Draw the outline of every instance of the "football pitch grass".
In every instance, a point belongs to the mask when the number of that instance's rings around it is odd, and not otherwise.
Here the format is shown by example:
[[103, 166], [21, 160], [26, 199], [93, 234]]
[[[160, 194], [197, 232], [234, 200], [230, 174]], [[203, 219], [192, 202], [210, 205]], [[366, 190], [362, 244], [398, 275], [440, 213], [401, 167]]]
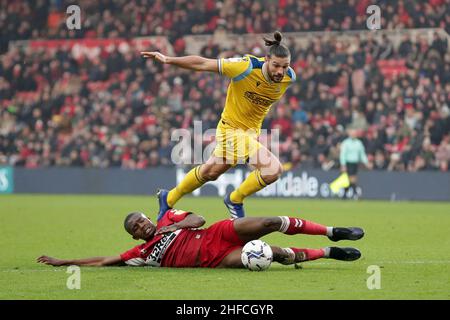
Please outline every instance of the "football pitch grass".
[[[356, 247], [362, 251], [362, 258], [354, 262], [344, 262], [324, 259], [303, 263], [299, 269], [274, 263], [269, 270], [262, 272], [251, 272], [244, 269], [195, 269], [120, 267], [81, 267], [81, 289], [69, 290], [66, 285], [68, 278], [67, 267], [53, 267], [35, 263], [36, 258], [42, 254], [66, 259], [100, 256], [117, 255], [138, 244], [123, 230], [123, 219], [128, 212], [141, 210], [155, 220], [157, 202], [155, 197], [133, 196], [17, 195], [2, 195], [0, 199], [0, 299], [137, 299], [192, 300], [215, 299], [247, 300], [272, 299], [280, 300], [305, 299], [450, 299], [450, 204], [425, 202], [339, 201], [293, 199], [274, 199], [250, 198], [246, 200], [247, 216], [266, 216], [287, 215], [299, 217], [327, 225], [342, 226], [362, 226], [365, 230], [366, 236], [358, 241], [331, 242], [326, 237], [301, 235], [290, 236], [275, 232], [262, 239], [273, 245], [317, 248], [332, 245]], [[186, 197], [178, 203], [177, 208], [192, 211], [205, 217], [208, 226], [214, 222], [229, 217], [220, 198], [204, 198]], [[366, 281], [375, 274], [368, 273], [369, 266], [379, 266], [382, 288], [369, 290]]]

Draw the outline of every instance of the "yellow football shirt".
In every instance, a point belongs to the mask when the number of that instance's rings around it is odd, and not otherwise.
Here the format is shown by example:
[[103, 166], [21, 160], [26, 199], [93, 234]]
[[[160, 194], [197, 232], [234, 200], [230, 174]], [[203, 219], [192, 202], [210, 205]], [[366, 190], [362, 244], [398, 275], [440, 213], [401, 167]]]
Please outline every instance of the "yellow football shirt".
[[294, 70], [290, 67], [283, 79], [279, 84], [266, 79], [262, 72], [262, 67], [264, 63], [264, 58], [260, 58], [250, 55], [246, 55], [240, 58], [218, 59], [218, 65], [219, 73], [228, 77], [231, 79], [227, 92], [225, 107], [222, 113], [221, 117], [223, 121], [233, 127], [244, 130], [254, 129], [259, 135], [262, 123], [271, 106], [280, 99], [290, 85], [297, 79]]

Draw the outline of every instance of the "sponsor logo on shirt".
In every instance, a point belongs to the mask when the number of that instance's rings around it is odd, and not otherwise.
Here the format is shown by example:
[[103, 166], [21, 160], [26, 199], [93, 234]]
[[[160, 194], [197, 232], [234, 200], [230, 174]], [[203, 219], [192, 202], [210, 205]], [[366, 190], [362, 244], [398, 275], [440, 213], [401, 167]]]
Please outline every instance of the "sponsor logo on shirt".
[[163, 236], [154, 246], [152, 251], [147, 258], [146, 263], [147, 265], [156, 267], [160, 267], [161, 263], [162, 260], [167, 249], [170, 245], [175, 239], [181, 231], [182, 230], [177, 230], [174, 232], [168, 233]]
[[273, 104], [276, 100], [270, 98], [259, 94], [254, 92], [247, 91], [244, 93], [244, 97], [252, 103], [258, 105], [265, 106], [263, 107], [268, 107]]

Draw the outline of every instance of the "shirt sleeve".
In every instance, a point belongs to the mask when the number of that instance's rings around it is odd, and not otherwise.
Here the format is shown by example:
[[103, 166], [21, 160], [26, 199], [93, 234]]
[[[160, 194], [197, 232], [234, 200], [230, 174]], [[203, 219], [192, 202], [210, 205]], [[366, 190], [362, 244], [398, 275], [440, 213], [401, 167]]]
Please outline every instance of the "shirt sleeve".
[[218, 63], [219, 73], [224, 75], [232, 79], [238, 78], [240, 77], [244, 77], [250, 73], [252, 69], [252, 64], [248, 56], [243, 57], [223, 59], [225, 58], [218, 59]]
[[170, 220], [174, 223], [180, 222], [181, 221], [185, 219], [187, 215], [188, 215], [192, 212], [182, 211], [184, 210], [170, 209], [166, 214], [166, 218]]
[[362, 142], [360, 140], [360, 158], [363, 163], [367, 165], [368, 164], [368, 160], [365, 150], [365, 148]]
[[124, 262], [128, 265], [135, 266], [141, 266], [145, 265], [145, 261], [141, 256], [141, 245], [139, 245], [121, 254], [120, 256], [123, 262]]

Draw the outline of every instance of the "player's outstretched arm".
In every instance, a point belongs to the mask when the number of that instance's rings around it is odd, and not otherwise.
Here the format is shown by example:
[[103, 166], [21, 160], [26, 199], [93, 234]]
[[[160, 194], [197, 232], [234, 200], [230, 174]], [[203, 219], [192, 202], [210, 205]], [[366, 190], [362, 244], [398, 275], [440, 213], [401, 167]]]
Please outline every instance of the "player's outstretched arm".
[[216, 59], [210, 59], [195, 55], [179, 57], [171, 57], [163, 55], [159, 52], [155, 51], [156, 52], [141, 52], [142, 57], [146, 58], [150, 58], [161, 63], [174, 65], [179, 67], [195, 71], [202, 71], [219, 72], [218, 67], [218, 63]]
[[124, 265], [124, 264], [120, 256], [102, 257], [96, 257], [74, 260], [67, 260], [59, 259], [47, 256], [41, 256], [37, 258], [37, 262], [49, 265], [56, 266], [78, 265], [79, 266], [113, 266]]

